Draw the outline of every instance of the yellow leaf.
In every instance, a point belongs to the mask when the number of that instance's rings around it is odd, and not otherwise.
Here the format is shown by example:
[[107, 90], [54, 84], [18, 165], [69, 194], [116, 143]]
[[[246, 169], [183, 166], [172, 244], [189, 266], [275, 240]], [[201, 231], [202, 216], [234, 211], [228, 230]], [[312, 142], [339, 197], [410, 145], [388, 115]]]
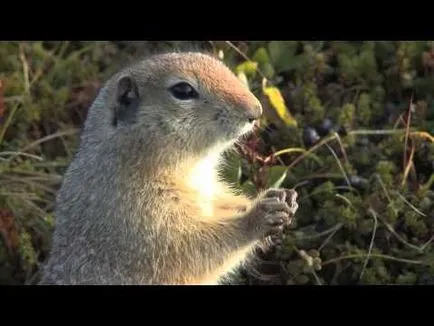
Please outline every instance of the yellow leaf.
[[418, 136], [421, 138], [423, 138], [429, 140], [434, 143], [434, 136], [433, 136], [429, 133], [424, 131], [421, 131], [417, 132], [413, 132], [410, 134]]
[[297, 122], [294, 118], [289, 112], [287, 108], [284, 100], [279, 89], [273, 86], [266, 87], [264, 83], [263, 90], [264, 94], [267, 96], [271, 104], [276, 111], [280, 118], [284, 121], [286, 125], [290, 126], [297, 127]]
[[250, 86], [247, 78], [244, 72], [239, 72], [237, 76], [240, 81], [244, 84], [250, 89]]

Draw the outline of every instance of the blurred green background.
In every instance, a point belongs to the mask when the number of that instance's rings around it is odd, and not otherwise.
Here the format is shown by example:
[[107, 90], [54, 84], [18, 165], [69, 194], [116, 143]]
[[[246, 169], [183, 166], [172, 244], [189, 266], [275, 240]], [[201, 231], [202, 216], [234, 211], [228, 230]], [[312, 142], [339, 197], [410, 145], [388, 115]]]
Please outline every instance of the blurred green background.
[[53, 205], [56, 192], [77, 145], [78, 135], [88, 107], [102, 83], [113, 73], [133, 60], [161, 50], [190, 49], [213, 51], [247, 84], [264, 105], [265, 113], [258, 132], [235, 153], [226, 157], [228, 163], [222, 171], [225, 177], [246, 193], [253, 195], [259, 190], [272, 186], [295, 187], [299, 194], [299, 208], [295, 221], [267, 251], [258, 251], [252, 265], [238, 272], [235, 281], [241, 284], [302, 284], [325, 285], [369, 284], [434, 284], [434, 252], [432, 244], [434, 227], [434, 101], [434, 41], [371, 41], [359, 42], [329, 41], [290, 41], [116, 42], [66, 42], [0, 42], [0, 284], [32, 284], [38, 281], [38, 271], [48, 252], [54, 224]]

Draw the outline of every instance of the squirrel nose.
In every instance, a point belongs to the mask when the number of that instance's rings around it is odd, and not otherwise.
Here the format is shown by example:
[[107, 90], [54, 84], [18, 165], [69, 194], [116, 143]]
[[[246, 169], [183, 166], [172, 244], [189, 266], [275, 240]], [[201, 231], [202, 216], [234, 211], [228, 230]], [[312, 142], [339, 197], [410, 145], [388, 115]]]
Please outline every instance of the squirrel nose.
[[247, 118], [250, 123], [251, 123], [260, 118], [262, 114], [263, 108], [262, 110], [262, 106], [258, 100], [258, 103], [257, 103], [247, 111]]

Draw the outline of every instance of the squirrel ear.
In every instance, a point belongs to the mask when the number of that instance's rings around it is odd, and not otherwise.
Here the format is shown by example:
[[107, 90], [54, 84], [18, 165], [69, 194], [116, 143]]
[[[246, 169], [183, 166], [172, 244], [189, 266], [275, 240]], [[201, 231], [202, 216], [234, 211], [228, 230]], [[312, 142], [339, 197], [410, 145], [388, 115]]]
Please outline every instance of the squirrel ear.
[[140, 98], [136, 81], [130, 76], [124, 76], [119, 79], [117, 83], [116, 97], [116, 101], [114, 113], [113, 124], [115, 127], [119, 122], [134, 123], [135, 121], [136, 113], [139, 106], [139, 102]]

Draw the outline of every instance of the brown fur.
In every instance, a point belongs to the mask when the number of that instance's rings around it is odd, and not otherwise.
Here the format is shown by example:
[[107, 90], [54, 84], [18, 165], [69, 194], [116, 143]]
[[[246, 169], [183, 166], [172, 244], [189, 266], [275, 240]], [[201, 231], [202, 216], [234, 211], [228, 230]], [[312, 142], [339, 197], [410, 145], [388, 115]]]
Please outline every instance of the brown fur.
[[[170, 53], [152, 57], [124, 69], [110, 79], [103, 88], [90, 109], [81, 138], [80, 147], [67, 172], [57, 199], [56, 224], [51, 255], [44, 270], [43, 284], [215, 284], [236, 267], [244, 262], [251, 250], [270, 232], [278, 228], [294, 214], [296, 207], [285, 204], [285, 191], [266, 192], [253, 201], [241, 195], [236, 195], [218, 177], [217, 171], [222, 153], [241, 137], [252, 130], [251, 117], [258, 118], [262, 111], [259, 101], [232, 73], [224, 64], [207, 55], [196, 53]], [[179, 101], [171, 97], [168, 89], [175, 80], [186, 80], [198, 90], [200, 98], [193, 101]], [[117, 96], [120, 78], [128, 75], [137, 87], [137, 107], [132, 104], [123, 109]], [[126, 113], [114, 125], [114, 111]]]

